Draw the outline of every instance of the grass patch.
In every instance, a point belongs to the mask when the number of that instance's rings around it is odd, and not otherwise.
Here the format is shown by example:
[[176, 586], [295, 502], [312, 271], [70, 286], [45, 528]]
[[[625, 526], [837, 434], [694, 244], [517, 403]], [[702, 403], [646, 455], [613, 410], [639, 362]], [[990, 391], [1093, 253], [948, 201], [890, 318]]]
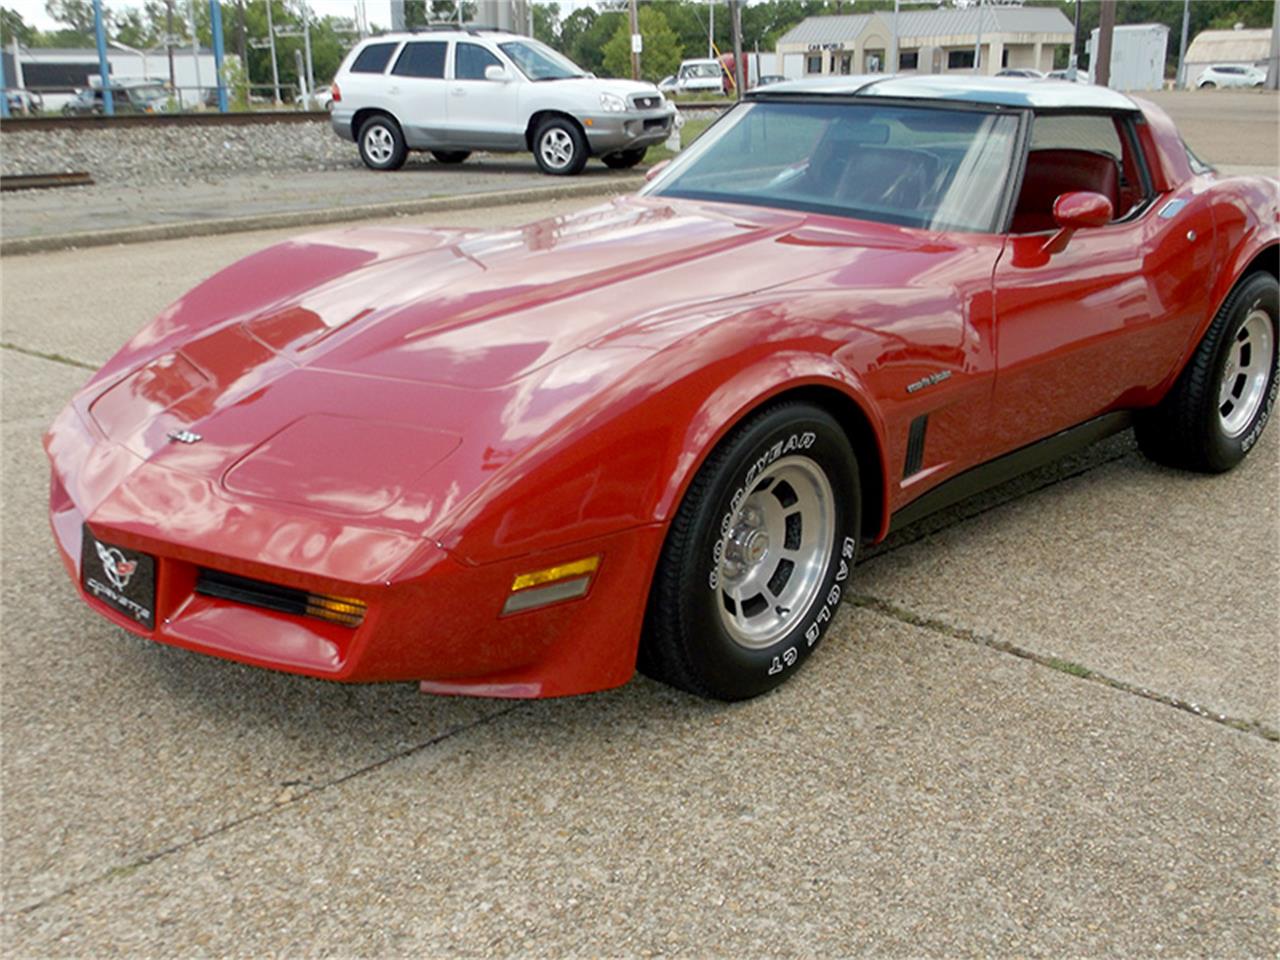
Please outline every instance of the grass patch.
[[[682, 148], [687, 148], [715, 121], [712, 119], [691, 119], [686, 121], [680, 132]], [[649, 149], [646, 155], [645, 162], [650, 165], [673, 158], [676, 154], [670, 150], [662, 143]]]

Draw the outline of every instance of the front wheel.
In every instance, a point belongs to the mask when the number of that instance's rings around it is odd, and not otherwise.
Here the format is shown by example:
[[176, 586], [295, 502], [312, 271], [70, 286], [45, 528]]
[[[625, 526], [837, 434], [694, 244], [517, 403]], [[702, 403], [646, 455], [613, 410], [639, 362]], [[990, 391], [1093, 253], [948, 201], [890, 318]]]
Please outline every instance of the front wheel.
[[602, 158], [605, 165], [611, 169], [627, 169], [633, 167], [643, 159], [647, 152], [647, 148], [640, 148], [607, 155]]
[[432, 155], [437, 161], [443, 164], [461, 164], [471, 155], [470, 151], [460, 151], [432, 150]]
[[553, 175], [577, 175], [585, 167], [588, 157], [588, 149], [585, 137], [573, 121], [562, 117], [554, 117], [543, 122], [538, 128], [533, 143], [535, 159], [542, 172]]
[[731, 701], [753, 697], [778, 686], [805, 661], [825, 633], [846, 590], [846, 581], [855, 557], [861, 514], [857, 463], [847, 437], [829, 413], [808, 404], [787, 402], [768, 407], [739, 426], [715, 448], [692, 482], [669, 530], [651, 590], [639, 665], [650, 676], [699, 695]]
[[1277, 371], [1280, 307], [1280, 284], [1274, 276], [1259, 271], [1242, 280], [1225, 301], [1172, 390], [1158, 407], [1139, 416], [1135, 431], [1141, 449], [1151, 458], [1167, 465], [1205, 472], [1224, 472], [1242, 461], [1261, 435], [1275, 403], [1278, 385]]
[[368, 168], [379, 171], [389, 171], [398, 169], [403, 166], [407, 156], [407, 148], [399, 125], [388, 116], [375, 116], [364, 123], [360, 130], [358, 140], [360, 157]]

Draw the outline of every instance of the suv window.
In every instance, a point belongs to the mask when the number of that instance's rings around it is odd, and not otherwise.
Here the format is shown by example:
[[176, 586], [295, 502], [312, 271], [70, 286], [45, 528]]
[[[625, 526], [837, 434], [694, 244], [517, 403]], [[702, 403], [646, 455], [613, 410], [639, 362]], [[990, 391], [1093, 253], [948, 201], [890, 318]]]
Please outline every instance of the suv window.
[[395, 75], [413, 77], [443, 79], [447, 42], [443, 41], [408, 42], [391, 72]]
[[502, 66], [501, 61], [486, 48], [472, 43], [460, 42], [456, 45], [455, 54], [454, 79], [484, 80], [486, 67], [494, 65]]
[[392, 54], [396, 47], [397, 43], [376, 43], [365, 47], [356, 57], [350, 69], [351, 73], [368, 73], [379, 74], [384, 72]]

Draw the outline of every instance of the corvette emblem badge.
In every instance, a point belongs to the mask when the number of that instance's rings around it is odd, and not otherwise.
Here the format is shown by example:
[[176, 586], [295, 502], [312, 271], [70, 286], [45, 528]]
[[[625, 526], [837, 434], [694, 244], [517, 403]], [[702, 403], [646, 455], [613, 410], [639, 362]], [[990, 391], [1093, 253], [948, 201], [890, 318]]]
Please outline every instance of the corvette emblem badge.
[[137, 567], [136, 561], [125, 559], [123, 555], [118, 549], [107, 547], [95, 541], [95, 546], [105, 574], [108, 579], [117, 590], [124, 590]]
[[185, 430], [173, 431], [168, 434], [168, 438], [172, 441], [188, 444], [193, 444], [203, 439], [201, 435], [192, 431], [183, 429]]

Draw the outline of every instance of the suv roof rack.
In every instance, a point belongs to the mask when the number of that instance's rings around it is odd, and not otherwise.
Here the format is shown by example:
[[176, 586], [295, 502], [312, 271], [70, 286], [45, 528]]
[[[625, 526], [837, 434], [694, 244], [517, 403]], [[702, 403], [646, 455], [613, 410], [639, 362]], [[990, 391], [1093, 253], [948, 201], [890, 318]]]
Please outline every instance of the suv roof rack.
[[463, 32], [477, 36], [482, 32], [499, 33], [510, 32], [493, 26], [474, 24], [459, 24], [455, 22], [433, 22], [427, 24], [414, 26], [405, 31], [411, 33], [421, 33], [451, 31], [456, 32]]

